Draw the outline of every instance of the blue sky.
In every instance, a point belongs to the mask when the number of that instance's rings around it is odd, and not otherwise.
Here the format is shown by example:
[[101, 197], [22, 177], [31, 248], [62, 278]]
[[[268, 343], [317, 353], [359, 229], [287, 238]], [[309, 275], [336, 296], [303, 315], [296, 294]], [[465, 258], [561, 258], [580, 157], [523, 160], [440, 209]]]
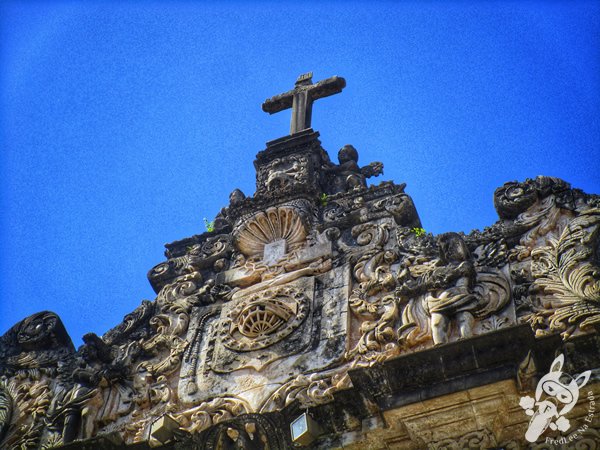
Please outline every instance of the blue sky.
[[77, 346], [84, 332], [104, 333], [146, 298], [155, 298], [145, 273], [163, 259], [163, 244], [205, 231], [202, 219], [214, 217], [236, 186], [250, 196], [254, 191], [253, 159], [268, 141], [288, 134], [290, 111], [270, 116], [259, 108], [264, 99], [290, 89], [299, 74], [313, 70], [315, 81], [335, 75], [347, 78], [344, 93], [315, 102], [312, 124], [333, 160], [344, 143], [357, 147], [362, 165], [377, 160], [384, 162], [384, 178], [407, 183], [406, 191], [413, 197], [425, 229], [430, 232], [465, 231], [490, 225], [497, 219], [492, 202], [493, 190], [505, 182], [544, 174], [559, 177], [590, 193], [600, 193], [600, 2], [289, 2], [4, 2], [0, 4], [0, 143], [1, 235], [0, 334], [31, 313], [49, 308], [61, 316]]

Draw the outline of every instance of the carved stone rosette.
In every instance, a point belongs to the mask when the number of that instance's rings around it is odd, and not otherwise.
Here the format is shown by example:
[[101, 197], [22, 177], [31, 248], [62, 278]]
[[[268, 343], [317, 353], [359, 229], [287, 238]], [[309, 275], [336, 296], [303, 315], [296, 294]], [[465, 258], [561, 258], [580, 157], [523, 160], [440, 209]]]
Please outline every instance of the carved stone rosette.
[[239, 352], [262, 349], [280, 341], [298, 328], [306, 318], [310, 308], [310, 300], [301, 289], [286, 286], [265, 291], [259, 294], [254, 294], [241, 302], [228, 313], [226, 320], [222, 324], [224, 338], [223, 343], [227, 348]]

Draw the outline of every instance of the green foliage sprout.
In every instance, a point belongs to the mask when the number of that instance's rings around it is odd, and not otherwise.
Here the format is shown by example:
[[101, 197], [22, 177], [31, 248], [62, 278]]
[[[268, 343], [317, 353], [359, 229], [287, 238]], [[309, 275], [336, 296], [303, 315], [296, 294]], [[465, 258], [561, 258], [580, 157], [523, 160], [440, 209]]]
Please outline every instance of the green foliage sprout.
[[326, 206], [328, 202], [328, 195], [326, 193], [322, 193], [319, 199], [322, 206]]
[[424, 235], [425, 235], [426, 231], [422, 228], [418, 227], [415, 227], [410, 230], [416, 237], [420, 237]]
[[205, 218], [204, 217], [204, 222], [207, 232], [213, 232], [215, 229], [215, 221], [209, 221]]

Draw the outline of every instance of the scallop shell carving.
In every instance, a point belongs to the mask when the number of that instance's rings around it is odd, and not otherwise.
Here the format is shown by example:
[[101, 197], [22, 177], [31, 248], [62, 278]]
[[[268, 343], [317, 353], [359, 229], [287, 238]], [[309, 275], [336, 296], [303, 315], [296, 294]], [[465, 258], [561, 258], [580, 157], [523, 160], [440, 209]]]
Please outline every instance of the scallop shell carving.
[[242, 310], [237, 319], [236, 326], [240, 333], [245, 336], [251, 338], [261, 338], [266, 335], [274, 332], [290, 319], [296, 313], [284, 302], [273, 300], [269, 302], [262, 302], [258, 301], [251, 304]]
[[301, 244], [306, 240], [307, 232], [306, 228], [300, 215], [296, 208], [288, 206], [282, 206], [278, 207], [273, 207], [255, 214], [243, 222], [238, 228], [236, 235], [236, 243], [237, 247], [244, 255], [249, 256], [262, 255], [265, 245], [278, 240], [285, 240], [287, 244], [287, 249], [293, 249]]

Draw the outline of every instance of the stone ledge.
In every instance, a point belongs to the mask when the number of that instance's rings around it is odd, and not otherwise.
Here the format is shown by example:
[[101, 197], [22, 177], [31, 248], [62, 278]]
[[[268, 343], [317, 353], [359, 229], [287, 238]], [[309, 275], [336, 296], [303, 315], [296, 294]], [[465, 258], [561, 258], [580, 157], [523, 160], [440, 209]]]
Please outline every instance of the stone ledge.
[[482, 335], [435, 347], [431, 349], [397, 357], [377, 366], [352, 370], [349, 374], [355, 388], [373, 398], [381, 409], [385, 410], [503, 380], [516, 378], [518, 367], [530, 349], [541, 356], [545, 349], [558, 348], [562, 342], [557, 334], [537, 341], [527, 323]]

